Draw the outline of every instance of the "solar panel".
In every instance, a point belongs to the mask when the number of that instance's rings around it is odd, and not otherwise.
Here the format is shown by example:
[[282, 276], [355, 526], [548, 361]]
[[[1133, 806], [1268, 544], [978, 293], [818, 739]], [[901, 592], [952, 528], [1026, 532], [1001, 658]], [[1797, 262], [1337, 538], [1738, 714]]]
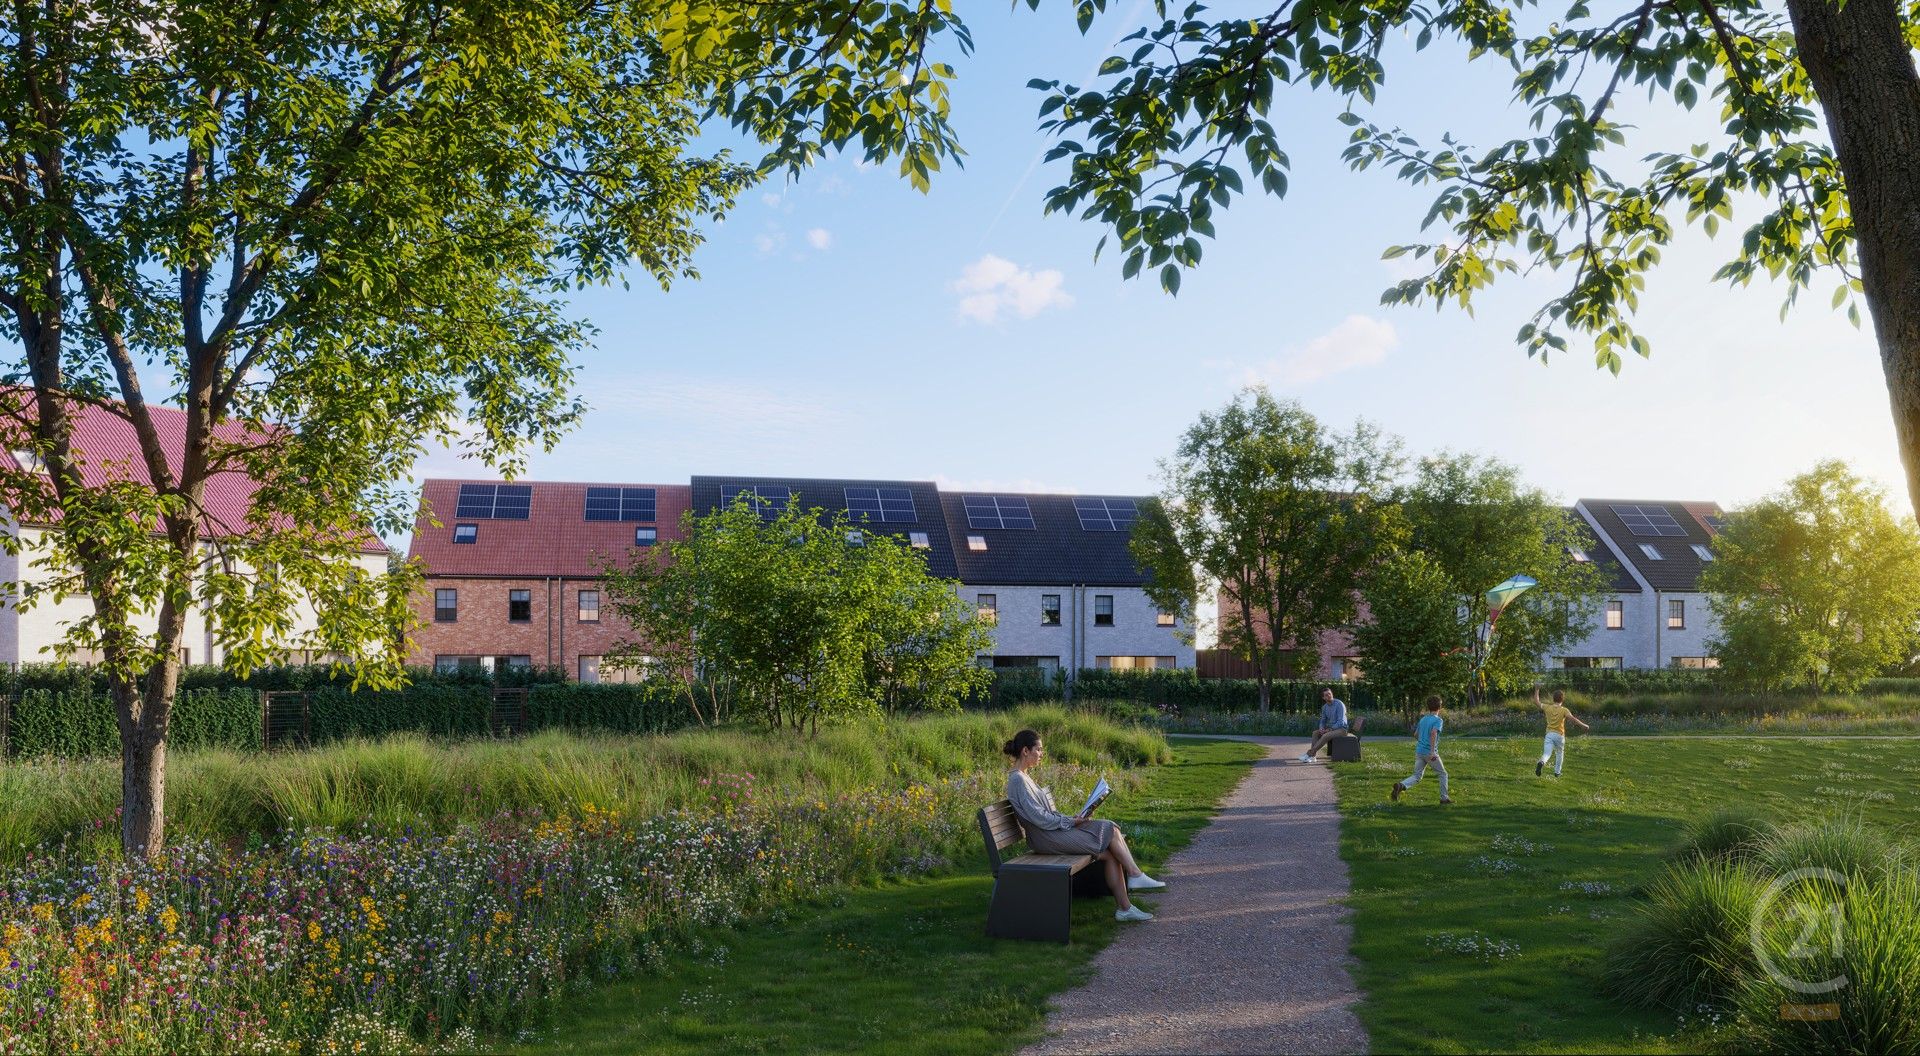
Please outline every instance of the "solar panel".
[[1015, 529], [1033, 530], [1036, 526], [1027, 499], [1023, 496], [966, 495], [962, 499], [970, 528]]
[[456, 517], [480, 519], [528, 519], [530, 515], [531, 485], [491, 484], [462, 484], [458, 496]]
[[1687, 533], [1663, 506], [1613, 505], [1611, 509], [1633, 535], [1644, 537], [1684, 537]]
[[586, 491], [584, 517], [585, 521], [628, 521], [651, 522], [657, 519], [657, 490], [649, 488], [589, 487]]
[[884, 522], [917, 523], [917, 511], [910, 489], [898, 487], [850, 487], [845, 489], [846, 508], [852, 519]]
[[1720, 515], [1705, 515], [1704, 520], [1708, 527], [1716, 534], [1723, 532], [1725, 529], [1725, 518]]
[[1129, 499], [1075, 498], [1074, 503], [1083, 531], [1129, 531], [1137, 520], [1139, 515], [1136, 501]]
[[764, 520], [772, 521], [778, 518], [781, 512], [785, 510], [791, 498], [791, 494], [786, 488], [770, 486], [742, 486], [722, 487], [721, 494], [723, 506], [732, 507], [740, 496], [746, 496], [756, 513]]

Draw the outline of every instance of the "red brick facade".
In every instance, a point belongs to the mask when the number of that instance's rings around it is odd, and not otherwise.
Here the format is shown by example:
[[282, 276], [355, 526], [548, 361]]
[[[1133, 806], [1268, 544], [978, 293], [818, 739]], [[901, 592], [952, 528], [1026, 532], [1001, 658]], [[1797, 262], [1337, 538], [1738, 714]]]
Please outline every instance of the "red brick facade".
[[[526, 657], [533, 667], [561, 667], [570, 679], [581, 678], [580, 657], [603, 657], [618, 640], [633, 638], [632, 628], [612, 613], [600, 580], [592, 578], [507, 578], [430, 576], [411, 602], [419, 626], [410, 640], [410, 663], [433, 666], [441, 657]], [[437, 590], [457, 590], [456, 621], [436, 621]], [[529, 591], [528, 620], [510, 620], [510, 594], [514, 590]], [[599, 621], [581, 620], [581, 591], [598, 591]], [[619, 680], [614, 672], [600, 675], [602, 681]]]

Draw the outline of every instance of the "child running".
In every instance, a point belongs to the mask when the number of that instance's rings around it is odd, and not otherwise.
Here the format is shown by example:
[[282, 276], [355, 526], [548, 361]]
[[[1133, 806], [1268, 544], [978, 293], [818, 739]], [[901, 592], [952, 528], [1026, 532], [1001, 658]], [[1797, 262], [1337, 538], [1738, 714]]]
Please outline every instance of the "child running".
[[1444, 724], [1441, 712], [1443, 701], [1437, 694], [1428, 698], [1425, 705], [1427, 713], [1416, 723], [1416, 759], [1414, 771], [1410, 777], [1392, 785], [1391, 798], [1396, 803], [1404, 791], [1421, 780], [1425, 770], [1431, 767], [1438, 777], [1440, 788], [1440, 804], [1448, 804], [1452, 802], [1448, 794], [1448, 776], [1438, 752], [1439, 736]]
[[1571, 721], [1584, 730], [1590, 730], [1589, 726], [1572, 714], [1564, 704], [1564, 691], [1558, 690], [1553, 691], [1551, 704], [1541, 701], [1540, 689], [1537, 685], [1534, 690], [1535, 703], [1545, 713], [1546, 731], [1542, 757], [1536, 763], [1535, 773], [1537, 777], [1542, 775], [1545, 764], [1551, 759], [1554, 776], [1561, 777], [1564, 755], [1566, 722]]

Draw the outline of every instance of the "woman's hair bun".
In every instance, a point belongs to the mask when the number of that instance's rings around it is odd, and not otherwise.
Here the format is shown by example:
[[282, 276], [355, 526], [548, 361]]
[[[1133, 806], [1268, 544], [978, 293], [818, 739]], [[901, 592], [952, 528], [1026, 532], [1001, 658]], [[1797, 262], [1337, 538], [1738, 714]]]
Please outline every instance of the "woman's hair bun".
[[1030, 729], [1024, 729], [1019, 732], [1003, 746], [1003, 753], [1010, 757], [1017, 759], [1024, 751], [1037, 745], [1040, 739], [1038, 733]]

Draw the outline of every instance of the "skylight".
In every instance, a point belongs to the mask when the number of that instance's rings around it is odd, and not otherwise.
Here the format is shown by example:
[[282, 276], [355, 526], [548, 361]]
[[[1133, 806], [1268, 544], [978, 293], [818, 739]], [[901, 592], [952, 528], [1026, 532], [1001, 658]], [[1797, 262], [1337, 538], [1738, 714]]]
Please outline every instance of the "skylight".
[[1707, 546], [1695, 543], [1697, 544], [1691, 544], [1691, 548], [1695, 555], [1703, 562], [1710, 562], [1714, 560], [1714, 556]]
[[1657, 561], [1664, 560], [1664, 556], [1654, 545], [1645, 543], [1639, 544], [1640, 549], [1648, 559]]

